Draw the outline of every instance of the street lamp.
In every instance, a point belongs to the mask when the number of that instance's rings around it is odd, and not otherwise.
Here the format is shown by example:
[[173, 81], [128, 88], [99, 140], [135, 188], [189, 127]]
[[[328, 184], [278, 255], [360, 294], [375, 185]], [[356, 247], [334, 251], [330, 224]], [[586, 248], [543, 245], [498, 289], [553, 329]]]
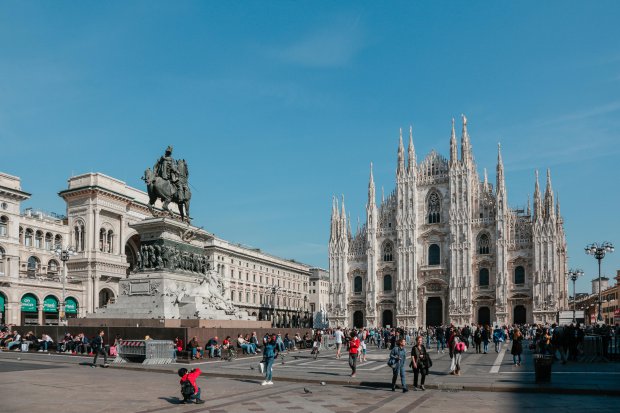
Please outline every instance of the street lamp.
[[277, 292], [281, 289], [281, 287], [274, 284], [273, 285], [266, 287], [265, 287], [264, 291], [270, 293], [272, 297], [271, 296], [272, 327], [276, 327], [275, 318], [275, 300]]
[[601, 324], [603, 320], [601, 312], [601, 302], [602, 304], [601, 295], [601, 262], [607, 253], [614, 252], [614, 245], [610, 242], [604, 242], [600, 244], [593, 243], [585, 247], [585, 252], [589, 255], [593, 255], [598, 262], [598, 286], [599, 290], [598, 305], [598, 311], [597, 322]]
[[70, 259], [71, 256], [77, 255], [77, 252], [70, 246], [64, 248], [60, 245], [57, 245], [54, 252], [57, 257], [62, 261], [63, 265], [62, 290], [62, 300], [60, 305], [59, 314], [59, 326], [66, 320], [65, 308], [66, 304], [65, 302], [66, 298], [66, 290], [67, 268], [66, 262]]
[[573, 321], [572, 319], [573, 324], [576, 324], [576, 311], [575, 307], [576, 303], [576, 294], [575, 285], [577, 278], [583, 275], [584, 274], [583, 270], [579, 269], [574, 270], [570, 269], [567, 273], [568, 277], [572, 280], [573, 284]]

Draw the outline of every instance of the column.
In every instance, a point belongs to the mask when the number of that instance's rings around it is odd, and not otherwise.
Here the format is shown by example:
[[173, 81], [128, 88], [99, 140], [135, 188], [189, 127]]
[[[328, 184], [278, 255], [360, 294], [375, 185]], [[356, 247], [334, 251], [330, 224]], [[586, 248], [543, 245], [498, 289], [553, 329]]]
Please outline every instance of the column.
[[43, 303], [39, 303], [37, 307], [38, 313], [38, 323], [39, 325], [43, 325]]
[[93, 283], [93, 312], [100, 306], [104, 304], [106, 303], [100, 303], [98, 302], [99, 298], [99, 277], [97, 274], [93, 274], [95, 275], [92, 275]]
[[91, 252], [92, 251], [97, 251], [98, 249], [99, 233], [99, 213], [100, 209], [98, 208], [93, 208], [93, 215], [92, 219], [93, 223], [92, 225], [93, 230], [93, 234], [90, 238], [93, 243], [90, 247]]
[[124, 231], [124, 216], [120, 215], [120, 221], [118, 237], [118, 244], [119, 248], [118, 249], [118, 253], [120, 256], [124, 256], [125, 252], [124, 247], [124, 240], [123, 242], [124, 236], [123, 237]]

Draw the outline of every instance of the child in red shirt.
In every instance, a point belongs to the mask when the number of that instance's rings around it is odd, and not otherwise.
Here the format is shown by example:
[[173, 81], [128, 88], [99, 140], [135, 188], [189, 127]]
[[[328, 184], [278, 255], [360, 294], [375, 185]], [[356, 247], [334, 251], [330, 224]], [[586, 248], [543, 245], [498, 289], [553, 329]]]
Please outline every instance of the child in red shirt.
[[[192, 370], [188, 372], [187, 368], [182, 368], [178, 370], [178, 374], [181, 378], [180, 382], [181, 386], [181, 392], [184, 400], [180, 403], [190, 403], [194, 399], [196, 404], [201, 404], [206, 402], [200, 398], [201, 393], [201, 389], [197, 386], [196, 380], [201, 373], [201, 370], [198, 368]], [[190, 383], [193, 388], [193, 393], [191, 388], [187, 389], [188, 386], [183, 383], [187, 381]]]

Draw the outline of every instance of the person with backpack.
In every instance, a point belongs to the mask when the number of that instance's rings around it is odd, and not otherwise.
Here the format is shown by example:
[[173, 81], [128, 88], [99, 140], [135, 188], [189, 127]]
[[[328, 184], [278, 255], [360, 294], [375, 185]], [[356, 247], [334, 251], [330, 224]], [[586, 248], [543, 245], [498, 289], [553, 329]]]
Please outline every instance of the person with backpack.
[[349, 349], [349, 365], [352, 371], [351, 377], [356, 377], [356, 367], [358, 354], [358, 350], [360, 346], [360, 341], [355, 331], [350, 332]]
[[479, 324], [474, 333], [473, 338], [476, 350], [476, 353], [479, 354], [482, 352], [481, 348], [482, 338], [482, 334], [481, 327]]
[[396, 347], [391, 350], [389, 359], [388, 364], [393, 370], [392, 382], [392, 391], [395, 391], [396, 387], [396, 381], [399, 374], [401, 379], [402, 392], [405, 393], [408, 391], [406, 383], [405, 370], [405, 365], [407, 357], [406, 353], [405, 348], [406, 339], [402, 338], [398, 342]]
[[496, 325], [492, 335], [496, 353], [497, 353], [501, 352], [501, 348], [502, 344], [505, 340], [505, 335], [503, 329], [502, 329], [497, 325]]
[[188, 372], [187, 368], [181, 368], [178, 370], [178, 374], [181, 378], [180, 382], [181, 386], [181, 394], [183, 398], [182, 403], [191, 403], [193, 399], [196, 404], [202, 404], [206, 402], [200, 398], [201, 394], [201, 388], [197, 385], [196, 381], [200, 374], [201, 374], [201, 370], [198, 368], [192, 370]]
[[466, 346], [464, 341], [457, 328], [454, 334], [451, 345], [452, 358], [450, 370], [450, 375], [460, 375], [460, 371], [461, 369], [460, 365], [462, 353], [466, 351]]
[[107, 362], [107, 354], [105, 350], [103, 341], [104, 331], [100, 330], [97, 336], [94, 337], [90, 343], [91, 349], [94, 354], [94, 358], [91, 367], [96, 367], [97, 359], [100, 353], [104, 358], [104, 363], [103, 367], [109, 367], [109, 364]]

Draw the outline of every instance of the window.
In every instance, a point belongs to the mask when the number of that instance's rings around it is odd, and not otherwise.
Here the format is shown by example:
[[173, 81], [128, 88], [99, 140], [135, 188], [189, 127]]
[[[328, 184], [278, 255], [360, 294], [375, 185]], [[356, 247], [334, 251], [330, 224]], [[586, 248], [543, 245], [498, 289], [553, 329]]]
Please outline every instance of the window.
[[517, 266], [514, 271], [514, 283], [517, 284], [524, 284], [525, 282], [525, 270], [523, 266]]
[[483, 268], [479, 270], [479, 286], [482, 287], [488, 287], [489, 285], [489, 271], [487, 268]]
[[387, 262], [391, 262], [393, 259], [393, 247], [391, 242], [387, 242], [384, 244], [383, 251], [383, 260]]
[[8, 235], [8, 219], [6, 216], [2, 216], [1, 218], [0, 216], [0, 236], [5, 237]]
[[441, 215], [441, 200], [439, 194], [436, 192], [432, 192], [428, 198], [428, 203], [427, 207], [428, 213], [428, 224], [440, 223]]
[[385, 275], [383, 279], [383, 290], [387, 292], [392, 291], [392, 279], [391, 275]]
[[27, 229], [26, 230], [24, 244], [27, 247], [31, 247], [33, 244], [33, 230], [29, 228]]
[[478, 243], [478, 253], [481, 254], [489, 254], [490, 252], [490, 243], [489, 236], [486, 234], [482, 234], [479, 236]]
[[39, 261], [37, 257], [32, 256], [28, 258], [27, 268], [28, 272], [36, 273], [39, 269]]
[[77, 221], [74, 227], [74, 239], [76, 250], [77, 251], [84, 251], [85, 249], [85, 242], [84, 244], [85, 236], [85, 226], [83, 222], [81, 222]]
[[363, 284], [362, 277], [360, 276], [356, 276], [354, 279], [354, 293], [361, 293], [363, 288]]
[[56, 235], [54, 238], [54, 243], [53, 247], [62, 246], [62, 237], [60, 235]]
[[50, 260], [48, 264], [48, 273], [52, 273], [54, 274], [58, 272], [58, 262], [57, 262], [54, 260]]
[[428, 265], [440, 265], [440, 249], [439, 245], [435, 244], [431, 244], [429, 247], [428, 252]]
[[35, 248], [39, 248], [39, 249], [43, 247], [43, 235], [42, 231], [38, 231], [36, 232], [35, 241]]
[[114, 234], [112, 230], [108, 230], [107, 235], [107, 245], [106, 252], [111, 253], [113, 253], [114, 239]]
[[48, 232], [45, 236], [45, 249], [49, 251], [53, 249], [53, 245], [52, 241], [53, 239], [52, 234]]
[[4, 263], [5, 253], [4, 249], [0, 247], [0, 276], [4, 276]]

